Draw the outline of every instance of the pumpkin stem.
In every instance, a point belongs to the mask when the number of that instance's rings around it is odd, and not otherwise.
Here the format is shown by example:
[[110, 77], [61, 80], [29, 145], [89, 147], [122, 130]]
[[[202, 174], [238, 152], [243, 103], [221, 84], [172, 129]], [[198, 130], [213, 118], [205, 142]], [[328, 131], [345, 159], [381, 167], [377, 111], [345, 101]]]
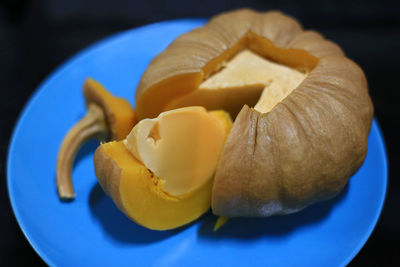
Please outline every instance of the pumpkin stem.
[[93, 103], [88, 105], [88, 113], [80, 121], [71, 128], [63, 140], [63, 141], [59, 150], [57, 162], [57, 186], [59, 197], [64, 200], [71, 200], [75, 198], [75, 193], [73, 187], [71, 175], [74, 159], [81, 145], [90, 139], [95, 138], [99, 139], [101, 141], [105, 141], [109, 136], [109, 131], [104, 113], [101, 107]]

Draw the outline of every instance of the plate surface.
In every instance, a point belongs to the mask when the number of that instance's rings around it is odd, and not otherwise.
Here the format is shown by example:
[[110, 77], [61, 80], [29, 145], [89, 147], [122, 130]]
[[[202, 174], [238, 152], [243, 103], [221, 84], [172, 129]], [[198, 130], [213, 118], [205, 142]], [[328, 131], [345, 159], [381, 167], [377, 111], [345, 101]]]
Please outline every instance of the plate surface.
[[104, 195], [96, 180], [92, 160], [97, 143], [93, 141], [88, 143], [79, 152], [73, 173], [75, 189], [77, 194], [75, 201], [67, 203], [60, 201], [56, 193], [55, 170], [58, 149], [65, 132], [86, 113], [81, 85], [86, 77], [97, 79], [115, 94], [134, 102], [134, 89], [151, 59], [160, 52], [177, 36], [203, 24], [205, 20], [180, 20], [159, 23], [120, 33], [98, 43], [82, 52], [60, 67], [41, 85], [25, 107], [14, 131], [8, 154], [8, 190], [14, 212], [22, 230], [33, 247], [48, 264], [59, 266], [243, 266], [343, 266], [351, 260], [366, 242], [377, 221], [383, 205], [387, 183], [387, 163], [383, 139], [376, 121], [374, 121], [370, 132], [367, 157], [361, 169], [351, 179], [344, 191], [335, 199], [314, 205], [297, 214], [263, 219], [233, 219], [216, 233], [212, 231], [216, 218], [209, 213], [188, 226], [172, 231], [159, 232], [148, 230], [132, 222], [119, 212], [110, 199]]

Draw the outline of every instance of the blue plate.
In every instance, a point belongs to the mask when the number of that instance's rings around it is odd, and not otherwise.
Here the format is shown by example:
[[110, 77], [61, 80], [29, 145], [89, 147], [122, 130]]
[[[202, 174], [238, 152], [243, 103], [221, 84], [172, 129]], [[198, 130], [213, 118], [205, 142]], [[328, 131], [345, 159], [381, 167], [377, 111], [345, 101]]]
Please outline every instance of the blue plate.
[[60, 202], [56, 192], [55, 173], [57, 151], [67, 130], [82, 117], [86, 111], [82, 94], [82, 85], [86, 77], [92, 77], [100, 81], [115, 94], [134, 102], [134, 89], [151, 59], [160, 52], [177, 36], [203, 24], [205, 20], [180, 20], [159, 23], [124, 32], [102, 41], [79, 54], [62, 66], [40, 86], [25, 108], [15, 128], [8, 154], [8, 190], [14, 212], [22, 230], [33, 247], [49, 265], [70, 266], [229, 266], [343, 266], [353, 258], [369, 237], [377, 221], [383, 205], [387, 183], [387, 162], [382, 136], [375, 120], [369, 137], [368, 154], [364, 164], [341, 194], [333, 200], [314, 205], [297, 214], [263, 219], [233, 219], [216, 233], [212, 231], [216, 218], [209, 213], [190, 225], [176, 230], [160, 232], [148, 230], [135, 224], [118, 211], [110, 199], [106, 197], [97, 183], [93, 168], [92, 157], [97, 144], [93, 141], [85, 145], [79, 152], [73, 173], [77, 198], [71, 203]]

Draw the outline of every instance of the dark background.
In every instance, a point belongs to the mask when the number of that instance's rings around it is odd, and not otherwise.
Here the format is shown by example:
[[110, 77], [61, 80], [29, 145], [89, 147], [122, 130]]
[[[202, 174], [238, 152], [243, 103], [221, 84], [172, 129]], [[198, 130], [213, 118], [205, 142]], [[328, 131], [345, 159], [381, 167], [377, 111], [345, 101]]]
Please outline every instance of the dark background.
[[8, 143], [16, 120], [24, 105], [40, 82], [61, 63], [85, 47], [109, 35], [119, 31], [158, 21], [194, 17], [209, 17], [220, 12], [239, 7], [247, 6], [260, 10], [279, 9], [297, 18], [305, 28], [318, 30], [328, 38], [339, 44], [350, 58], [357, 62], [364, 70], [368, 78], [370, 91], [375, 107], [375, 112], [384, 134], [389, 158], [389, 186], [384, 209], [378, 224], [368, 242], [352, 262], [350, 266], [400, 266], [400, 214], [399, 156], [400, 118], [399, 114], [400, 88], [400, 73], [399, 69], [400, 57], [400, 1], [245, 1], [217, 1], [213, 0], [181, 1], [158, 1], [154, 0], [140, 1], [109, 1], [91, 0], [87, 1], [47, 0], [28, 1], [24, 0], [0, 1], [0, 144], [0, 265], [7, 266], [27, 264], [40, 266], [44, 264], [25, 239], [15, 219], [10, 206], [6, 186], [6, 162]]

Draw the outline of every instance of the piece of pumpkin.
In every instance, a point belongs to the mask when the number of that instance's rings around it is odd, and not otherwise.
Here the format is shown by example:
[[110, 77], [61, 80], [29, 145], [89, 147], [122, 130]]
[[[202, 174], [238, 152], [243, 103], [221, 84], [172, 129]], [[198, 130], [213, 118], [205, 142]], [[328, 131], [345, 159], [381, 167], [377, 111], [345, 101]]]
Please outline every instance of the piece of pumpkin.
[[[367, 83], [363, 72], [356, 64], [347, 58], [339, 47], [313, 31], [304, 31], [296, 20], [277, 12], [258, 13], [247, 9], [219, 14], [206, 25], [180, 36], [152, 61], [141, 78], [136, 94], [137, 115], [141, 119], [154, 117], [164, 111], [184, 106], [200, 105], [210, 109], [225, 109], [236, 119], [229, 135], [217, 168], [212, 195], [212, 209], [215, 214], [229, 217], [242, 216], [266, 216], [295, 212], [315, 202], [331, 198], [337, 194], [362, 164], [367, 150], [367, 139], [373, 115], [373, 108], [368, 92]], [[265, 82], [230, 87], [230, 90], [201, 87], [210, 79], [224, 71], [225, 66], [245, 49], [265, 59], [298, 71], [304, 74], [304, 79], [293, 88], [283, 86], [275, 89], [268, 88]]]
[[136, 122], [136, 115], [130, 104], [124, 99], [116, 97], [111, 94], [98, 82], [92, 79], [86, 79], [83, 88], [83, 92], [88, 110], [86, 115], [75, 125], [72, 127], [63, 140], [58, 154], [57, 165], [57, 186], [60, 199], [73, 199], [75, 195], [72, 182], [71, 174], [73, 162], [76, 154], [83, 143], [92, 138], [96, 138], [103, 141], [108, 140], [121, 140], [125, 138]]
[[163, 113], [157, 119], [140, 121], [132, 130], [125, 141], [107, 143], [100, 145], [95, 154], [94, 159], [96, 176], [104, 190], [114, 201], [119, 209], [130, 218], [142, 226], [156, 230], [165, 230], [175, 228], [191, 222], [210, 209], [213, 178], [221, 150], [232, 123], [229, 115], [222, 111], [215, 111], [208, 113], [203, 107], [189, 107]]

